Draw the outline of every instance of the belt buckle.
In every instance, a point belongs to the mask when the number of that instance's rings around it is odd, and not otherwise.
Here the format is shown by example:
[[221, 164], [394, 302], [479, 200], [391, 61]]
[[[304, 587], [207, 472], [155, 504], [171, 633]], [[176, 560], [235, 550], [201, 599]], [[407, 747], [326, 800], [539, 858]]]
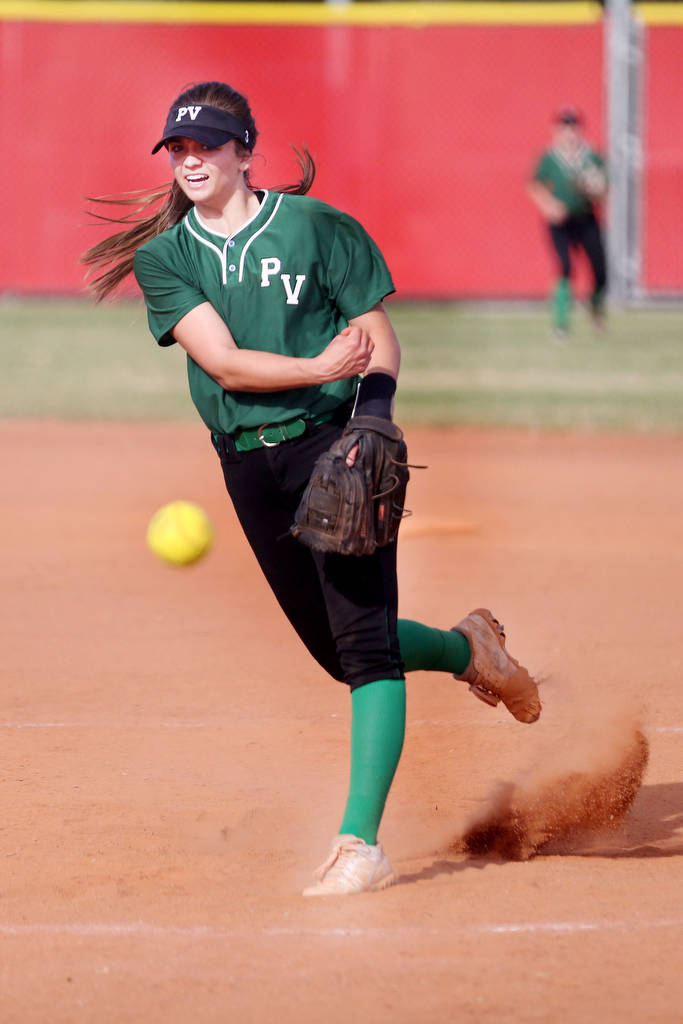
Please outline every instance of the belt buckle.
[[266, 422], [258, 428], [258, 439], [261, 444], [266, 447], [275, 447], [279, 445], [285, 439], [283, 436], [280, 440], [273, 442], [268, 442], [263, 436], [263, 432], [270, 424]]

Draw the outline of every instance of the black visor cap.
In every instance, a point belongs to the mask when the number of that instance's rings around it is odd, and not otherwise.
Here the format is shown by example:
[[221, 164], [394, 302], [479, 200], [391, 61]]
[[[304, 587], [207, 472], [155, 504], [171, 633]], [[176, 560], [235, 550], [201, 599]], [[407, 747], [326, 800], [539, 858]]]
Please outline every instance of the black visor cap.
[[152, 151], [153, 154], [157, 153], [161, 148], [174, 139], [183, 138], [190, 138], [212, 148], [218, 147], [223, 145], [236, 136], [233, 134], [193, 125], [188, 125], [183, 128], [182, 132], [176, 132], [172, 135], [164, 138], [158, 142]]
[[582, 119], [579, 112], [575, 107], [567, 105], [558, 109], [555, 118], [557, 123], [568, 125], [578, 125]]
[[163, 135], [152, 150], [152, 154], [158, 152], [171, 138], [190, 138], [212, 147], [223, 145], [232, 138], [237, 139], [250, 150], [253, 145], [249, 129], [237, 118], [219, 108], [203, 105], [173, 107], [169, 112]]

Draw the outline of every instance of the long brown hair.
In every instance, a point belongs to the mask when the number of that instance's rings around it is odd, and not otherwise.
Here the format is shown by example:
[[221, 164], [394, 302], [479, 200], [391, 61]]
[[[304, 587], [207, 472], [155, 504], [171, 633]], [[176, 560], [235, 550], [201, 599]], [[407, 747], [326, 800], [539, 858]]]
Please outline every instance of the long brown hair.
[[[151, 239], [179, 223], [193, 205], [175, 181], [171, 184], [150, 189], [127, 192], [121, 195], [87, 197], [87, 202], [99, 205], [131, 208], [128, 213], [117, 215], [90, 210], [89, 214], [95, 221], [123, 225], [122, 229], [86, 250], [80, 259], [88, 269], [85, 279], [98, 302], [110, 295], [132, 271], [134, 256], [137, 249]], [[229, 86], [220, 82], [207, 82], [194, 85], [184, 91], [173, 101], [172, 106], [203, 104], [218, 107], [237, 117], [248, 127], [251, 145], [248, 149], [237, 139], [234, 145], [250, 153], [258, 134], [247, 99]], [[293, 146], [302, 177], [294, 184], [279, 186], [271, 191], [303, 195], [311, 189], [315, 175], [315, 162], [305, 146], [300, 150]], [[245, 182], [249, 188], [255, 188], [246, 171]]]

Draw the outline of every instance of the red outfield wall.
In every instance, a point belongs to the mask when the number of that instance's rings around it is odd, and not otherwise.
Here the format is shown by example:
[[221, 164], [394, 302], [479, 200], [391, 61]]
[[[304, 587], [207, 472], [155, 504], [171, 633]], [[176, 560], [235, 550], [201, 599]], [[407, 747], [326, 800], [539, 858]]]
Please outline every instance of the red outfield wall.
[[656, 292], [683, 292], [683, 130], [683, 25], [677, 26], [648, 28], [646, 42], [646, 61], [644, 161], [643, 258], [643, 284], [646, 289]]
[[[543, 229], [525, 191], [525, 180], [550, 131], [549, 114], [556, 105], [570, 100], [586, 111], [588, 135], [600, 146], [603, 126], [602, 25], [546, 26], [444, 25], [423, 27], [88, 24], [8, 21], [1, 23], [3, 114], [10, 152], [3, 218], [8, 245], [0, 253], [0, 290], [7, 292], [78, 292], [83, 286], [78, 254], [103, 233], [86, 224], [83, 197], [152, 186], [169, 178], [164, 155], [150, 156], [172, 98], [189, 82], [218, 77], [249, 95], [260, 132], [254, 178], [260, 184], [275, 186], [292, 180], [297, 172], [289, 144], [308, 144], [320, 169], [312, 194], [352, 213], [365, 224], [387, 256], [401, 296], [541, 296], [547, 293], [552, 267]], [[648, 193], [645, 283], [656, 288], [683, 290], [680, 243], [683, 227], [680, 201], [683, 140], [674, 127], [681, 118], [680, 62], [681, 29], [649, 28], [652, 65], [648, 78]]]

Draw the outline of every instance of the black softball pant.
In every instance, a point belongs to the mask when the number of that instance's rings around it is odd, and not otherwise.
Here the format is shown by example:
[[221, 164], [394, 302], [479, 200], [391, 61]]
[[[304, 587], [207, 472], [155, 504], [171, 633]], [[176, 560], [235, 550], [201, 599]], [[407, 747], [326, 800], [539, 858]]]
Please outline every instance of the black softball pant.
[[562, 224], [549, 226], [552, 243], [560, 266], [561, 276], [569, 279], [571, 272], [570, 250], [582, 246], [589, 261], [593, 275], [595, 292], [602, 292], [605, 288], [607, 280], [605, 253], [599, 225], [593, 212], [571, 216]]
[[398, 594], [396, 564], [396, 542], [364, 558], [312, 551], [288, 533], [315, 461], [342, 432], [343, 426], [329, 423], [309, 427], [303, 436], [272, 447], [262, 447], [245, 453], [236, 451], [231, 435], [213, 435], [227, 489], [244, 533], [278, 602], [309, 652], [333, 678], [347, 683], [353, 689], [379, 679], [404, 677], [397, 632]]

